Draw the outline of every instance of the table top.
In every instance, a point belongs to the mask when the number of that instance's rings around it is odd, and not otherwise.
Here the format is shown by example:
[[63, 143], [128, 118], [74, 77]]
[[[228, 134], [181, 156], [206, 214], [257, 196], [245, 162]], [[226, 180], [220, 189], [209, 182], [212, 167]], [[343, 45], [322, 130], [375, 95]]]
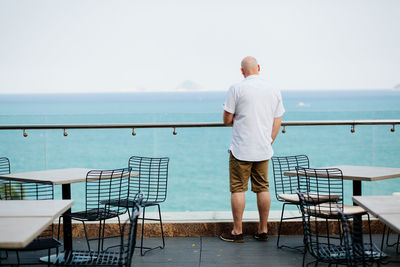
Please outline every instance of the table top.
[[59, 216], [73, 205], [74, 201], [72, 200], [0, 200], [0, 248], [22, 248], [26, 246], [44, 230]]
[[0, 200], [0, 219], [3, 217], [52, 217], [53, 219], [57, 218], [66, 211], [73, 205], [74, 201], [72, 200]]
[[10, 249], [15, 248], [22, 248], [26, 246], [36, 237], [46, 229], [53, 221], [51, 217], [30, 217], [29, 220], [25, 217], [0, 217], [0, 248], [6, 248]]
[[400, 196], [388, 195], [390, 196], [354, 196], [353, 201], [376, 217], [391, 228], [399, 233], [400, 233]]
[[[366, 181], [373, 181], [387, 179], [396, 178], [400, 178], [400, 168], [377, 167], [373, 166], [364, 166], [342, 165], [335, 166], [323, 167], [320, 169], [333, 168], [337, 168], [341, 170], [343, 174], [343, 180]], [[284, 173], [284, 175], [289, 176], [297, 176], [296, 171], [289, 171]], [[335, 178], [332, 175], [331, 178]]]
[[60, 184], [67, 184], [79, 182], [83, 182], [86, 180], [86, 176], [90, 169], [80, 168], [66, 168], [68, 169], [63, 169], [47, 170], [17, 173], [10, 174], [0, 175], [0, 179], [1, 178], [12, 180], [27, 182], [34, 182], [51, 183], [55, 185]]
[[353, 200], [355, 203], [371, 213], [373, 215], [378, 218], [384, 214], [400, 214], [400, 196], [386, 195], [388, 196], [353, 196]]
[[[87, 174], [92, 169], [80, 168], [67, 168], [65, 169], [61, 169], [45, 170], [28, 172], [7, 174], [0, 175], [0, 179], [4, 179], [11, 180], [27, 182], [48, 183], [52, 183], [53, 185], [68, 184], [80, 182], [85, 182]], [[139, 175], [131, 173], [131, 177]], [[108, 178], [103, 175], [102, 178]]]
[[392, 229], [398, 233], [400, 233], [400, 214], [382, 214], [379, 219], [388, 226]]

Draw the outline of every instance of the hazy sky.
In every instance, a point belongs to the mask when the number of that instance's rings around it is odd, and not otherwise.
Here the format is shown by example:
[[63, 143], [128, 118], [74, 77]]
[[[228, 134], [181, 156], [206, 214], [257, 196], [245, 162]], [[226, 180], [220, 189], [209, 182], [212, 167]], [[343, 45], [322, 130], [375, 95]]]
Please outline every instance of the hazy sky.
[[176, 90], [180, 87], [195, 87], [205, 90], [226, 90], [231, 84], [241, 80], [240, 61], [244, 56], [253, 55], [258, 59], [262, 69], [262, 76], [281, 89], [390, 89], [400, 83], [400, 0], [240, 0], [137, 0], [133, 1], [69, 0], [30, 1], [0, 0], [0, 93], [71, 92], [98, 92]]

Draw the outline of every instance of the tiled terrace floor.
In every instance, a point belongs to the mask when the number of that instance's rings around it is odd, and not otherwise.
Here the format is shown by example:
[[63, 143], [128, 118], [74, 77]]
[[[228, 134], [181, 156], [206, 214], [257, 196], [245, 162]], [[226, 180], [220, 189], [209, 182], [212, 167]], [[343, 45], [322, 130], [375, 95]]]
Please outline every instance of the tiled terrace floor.
[[[240, 266], [301, 266], [302, 260], [302, 254], [293, 250], [276, 248], [276, 236], [272, 236], [268, 242], [259, 242], [248, 236], [243, 244], [223, 242], [216, 237], [181, 237], [167, 238], [165, 249], [151, 251], [143, 257], [139, 255], [139, 250], [136, 248], [134, 260], [132, 266], [138, 267], [151, 266], [159, 267], [164, 266], [184, 267], [215, 266], [227, 266], [231, 267]], [[301, 244], [302, 240], [302, 236], [284, 236], [285, 243], [293, 245]], [[394, 248], [388, 248], [384, 251], [393, 257], [390, 259], [400, 261], [400, 255], [396, 255]], [[74, 248], [77, 249], [86, 247], [84, 240], [77, 238], [74, 242]], [[38, 253], [24, 253], [24, 259], [38, 259]], [[151, 238], [144, 240], [149, 244], [156, 244], [158, 239]], [[376, 244], [380, 244], [380, 236], [373, 236], [376, 240]], [[384, 266], [400, 266], [400, 263], [391, 263]], [[15, 258], [15, 253], [10, 253], [10, 258]], [[311, 262], [312, 258], [308, 256], [306, 262]], [[114, 243], [116, 241], [110, 240], [106, 244]], [[317, 266], [329, 266], [326, 264], [320, 264]]]

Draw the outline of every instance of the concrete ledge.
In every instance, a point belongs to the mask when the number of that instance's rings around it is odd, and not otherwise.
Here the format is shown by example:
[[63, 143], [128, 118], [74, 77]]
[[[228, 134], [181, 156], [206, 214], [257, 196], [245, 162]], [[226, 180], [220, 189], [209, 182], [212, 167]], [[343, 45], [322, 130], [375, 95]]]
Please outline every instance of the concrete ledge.
[[[230, 230], [232, 227], [232, 216], [230, 212], [168, 212], [162, 213], [164, 230], [164, 235], [168, 237], [186, 237], [209, 236], [218, 236], [221, 232]], [[258, 212], [245, 212], [243, 222], [243, 231], [245, 235], [251, 235], [257, 231], [258, 221]], [[294, 219], [296, 220], [284, 221], [281, 231], [281, 235], [303, 235], [303, 229], [301, 219]], [[268, 225], [269, 235], [277, 235], [280, 216], [280, 211], [271, 211]], [[158, 237], [161, 235], [160, 226], [157, 222], [145, 221], [144, 230], [146, 237]], [[118, 220], [115, 219], [106, 221], [105, 235], [110, 236], [114, 235], [119, 231]], [[73, 237], [80, 238], [84, 237], [83, 223], [73, 221]], [[371, 229], [374, 234], [381, 234], [384, 226], [377, 220], [371, 217]], [[87, 230], [90, 237], [96, 237], [98, 233], [98, 223], [87, 223]], [[329, 228], [338, 233], [337, 221], [329, 221]], [[286, 216], [300, 216], [299, 211], [289, 211]], [[146, 217], [155, 218], [159, 213], [146, 213]], [[367, 221], [363, 221], [364, 232], [368, 232]], [[129, 216], [125, 215], [121, 217], [121, 222], [126, 221]], [[139, 220], [138, 232], [141, 233], [141, 224]], [[57, 223], [54, 230], [57, 231]], [[320, 222], [325, 224], [325, 221]], [[321, 229], [325, 228], [324, 225]]]

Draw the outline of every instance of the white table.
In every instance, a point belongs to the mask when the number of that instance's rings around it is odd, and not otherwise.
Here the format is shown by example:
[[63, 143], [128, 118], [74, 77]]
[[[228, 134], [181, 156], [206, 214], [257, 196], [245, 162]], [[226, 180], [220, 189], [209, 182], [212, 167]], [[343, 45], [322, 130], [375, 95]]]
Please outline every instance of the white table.
[[57, 218], [68, 209], [70, 209], [74, 202], [73, 200], [0, 200], [0, 248], [12, 249], [15, 248], [22, 248], [26, 246], [52, 223]]
[[92, 169], [80, 168], [67, 168], [65, 169], [61, 169], [47, 170], [28, 172], [19, 173], [7, 174], [0, 175], [0, 179], [12, 180], [19, 181], [27, 182], [48, 183], [50, 182], [54, 185], [67, 185], [72, 183], [81, 182], [85, 182], [87, 173]]
[[[0, 179], [28, 182], [45, 183], [51, 183], [54, 185], [62, 185], [62, 199], [71, 199], [71, 183], [82, 182], [86, 181], [86, 176], [90, 169], [80, 168], [69, 168], [65, 169], [47, 170], [29, 172], [0, 175]], [[68, 216], [63, 219], [63, 223], [64, 245], [65, 250], [72, 250], [72, 224], [71, 220]], [[71, 212], [69, 209], [67, 212]]]
[[[38, 202], [40, 200], [0, 200], [0, 217], [51, 217], [54, 219], [58, 218], [58, 217], [72, 206], [73, 200], [41, 200]], [[68, 205], [68, 208], [65, 206]]]
[[387, 225], [400, 234], [400, 196], [389, 196], [354, 196], [353, 201], [357, 204], [362, 207], [380, 220]]
[[[353, 196], [357, 196], [362, 195], [362, 186], [361, 181], [375, 181], [394, 178], [400, 178], [400, 168], [374, 167], [376, 166], [364, 166], [342, 165], [335, 166], [323, 167], [321, 169], [333, 168], [337, 168], [341, 170], [343, 174], [343, 180], [353, 180]], [[284, 175], [291, 176], [297, 176], [297, 172], [295, 171], [284, 172]], [[331, 178], [335, 178], [332, 175]]]
[[[54, 185], [62, 185], [62, 199], [71, 199], [71, 183], [85, 182], [87, 174], [92, 169], [80, 168], [67, 168], [65, 169], [46, 170], [29, 172], [8, 174], [0, 175], [0, 179], [19, 181], [27, 182], [46, 183], [50, 183]], [[64, 246], [64, 250], [72, 250], [72, 224], [70, 216], [65, 216], [63, 222]], [[138, 174], [132, 174], [131, 172], [131, 177], [138, 176]], [[71, 212], [70, 209], [65, 212]], [[107, 178], [103, 176], [102, 178]]]

